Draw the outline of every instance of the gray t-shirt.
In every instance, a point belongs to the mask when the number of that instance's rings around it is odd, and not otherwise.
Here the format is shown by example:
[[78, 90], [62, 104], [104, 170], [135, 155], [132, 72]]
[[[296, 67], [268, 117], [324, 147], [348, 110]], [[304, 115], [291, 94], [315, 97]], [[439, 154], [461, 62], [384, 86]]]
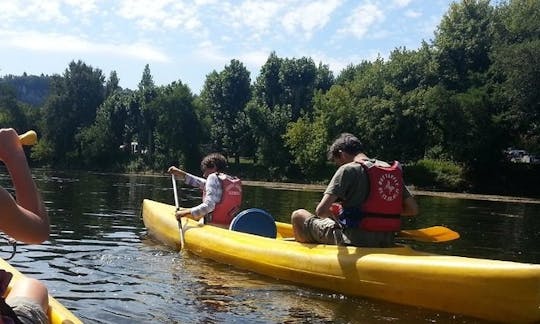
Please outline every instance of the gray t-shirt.
[[367, 174], [363, 166], [360, 163], [352, 162], [343, 165], [338, 168], [327, 187], [324, 193], [327, 194], [332, 194], [338, 197], [338, 201], [346, 208], [351, 207], [359, 207], [365, 200], [369, 192], [369, 183]]

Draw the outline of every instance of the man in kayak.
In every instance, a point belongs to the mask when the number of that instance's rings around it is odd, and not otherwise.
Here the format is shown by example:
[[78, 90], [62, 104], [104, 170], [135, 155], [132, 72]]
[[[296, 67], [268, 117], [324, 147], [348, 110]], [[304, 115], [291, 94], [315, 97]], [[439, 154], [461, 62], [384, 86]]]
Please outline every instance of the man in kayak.
[[176, 212], [176, 216], [179, 221], [183, 217], [187, 217], [198, 220], [204, 217], [206, 222], [211, 222], [219, 224], [228, 225], [232, 220], [237, 212], [239, 211], [242, 199], [242, 189], [240, 179], [228, 175], [223, 172], [227, 165], [227, 161], [223, 155], [216, 153], [212, 153], [203, 158], [201, 165], [201, 169], [204, 178], [198, 177], [184, 171], [174, 166], [169, 167], [168, 172], [175, 175], [183, 178], [186, 184], [200, 188], [203, 192], [203, 202], [197, 206], [190, 208], [182, 208]]
[[[16, 199], [4, 188], [0, 185], [0, 230], [17, 240], [27, 243], [40, 243], [48, 239], [50, 229], [48, 215], [41, 197], [34, 182], [21, 144], [17, 132], [13, 129], [0, 129], [0, 159], [5, 165], [9, 173], [15, 189]], [[10, 323], [10, 320], [17, 323], [12, 317], [16, 316], [21, 323], [49, 323], [46, 313], [48, 308], [48, 292], [46, 286], [38, 280], [30, 278], [25, 278], [16, 281], [6, 299], [0, 298], [0, 322]], [[0, 269], [0, 295], [4, 295], [6, 289], [12, 276], [9, 272]]]
[[401, 216], [415, 216], [418, 212], [417, 203], [405, 186], [403, 181], [401, 167], [397, 161], [391, 165], [385, 162], [368, 158], [363, 152], [363, 145], [353, 134], [343, 133], [334, 142], [329, 149], [328, 154], [329, 158], [339, 166], [327, 187], [321, 200], [316, 208], [315, 215], [303, 209], [297, 210], [292, 213], [291, 217], [295, 238], [297, 242], [374, 247], [388, 247], [393, 246], [395, 233], [400, 230]]

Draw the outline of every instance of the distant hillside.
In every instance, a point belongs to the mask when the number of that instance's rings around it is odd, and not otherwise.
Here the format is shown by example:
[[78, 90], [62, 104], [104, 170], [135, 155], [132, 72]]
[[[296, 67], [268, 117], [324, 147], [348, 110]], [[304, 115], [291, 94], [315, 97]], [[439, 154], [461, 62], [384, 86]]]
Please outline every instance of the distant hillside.
[[33, 106], [39, 107], [43, 105], [49, 94], [52, 77], [43, 75], [39, 76], [33, 75], [26, 75], [26, 73], [21, 76], [6, 75], [6, 76], [0, 78], [0, 82], [5, 82], [10, 85], [15, 89], [17, 99], [21, 102], [29, 104]]

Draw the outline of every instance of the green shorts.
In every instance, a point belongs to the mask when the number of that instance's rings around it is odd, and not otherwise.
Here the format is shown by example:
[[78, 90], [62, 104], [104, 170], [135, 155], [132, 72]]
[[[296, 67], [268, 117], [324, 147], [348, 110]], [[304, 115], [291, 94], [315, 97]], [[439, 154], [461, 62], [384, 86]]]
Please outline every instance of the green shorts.
[[395, 234], [394, 232], [375, 232], [367, 231], [357, 228], [348, 228], [342, 229], [340, 225], [337, 222], [330, 218], [322, 218], [315, 216], [305, 219], [303, 226], [303, 232], [307, 234], [309, 242], [344, 246], [345, 245], [350, 245], [362, 247], [391, 247], [395, 246], [394, 242]]
[[48, 317], [42, 309], [40, 305], [34, 301], [24, 297], [15, 297], [9, 300], [9, 304], [19, 319], [23, 324], [48, 324], [49, 322]]

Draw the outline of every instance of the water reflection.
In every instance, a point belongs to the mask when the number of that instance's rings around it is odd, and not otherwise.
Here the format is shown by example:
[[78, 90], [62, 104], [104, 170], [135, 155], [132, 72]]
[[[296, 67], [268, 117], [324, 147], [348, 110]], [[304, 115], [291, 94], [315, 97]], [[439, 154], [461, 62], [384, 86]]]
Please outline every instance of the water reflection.
[[[140, 215], [140, 205], [144, 198], [174, 203], [169, 176], [133, 176], [62, 172], [42, 170], [36, 173], [37, 184], [42, 191], [51, 218], [52, 232], [49, 242], [38, 246], [20, 245], [16, 257], [10, 262], [22, 271], [44, 281], [53, 295], [87, 323], [219, 323], [223, 322], [278, 323], [375, 323], [398, 322], [479, 323], [474, 319], [360, 298], [353, 298], [295, 285], [203, 259], [185, 252], [178, 253], [152, 241], [146, 236]], [[540, 205], [418, 196], [422, 215], [404, 222], [406, 228], [417, 228], [435, 225], [445, 225], [459, 232], [462, 239], [450, 243], [436, 244], [408, 242], [418, 249], [436, 253], [540, 263], [540, 253], [536, 247], [540, 237]], [[245, 186], [245, 207], [258, 207], [266, 210], [279, 220], [288, 222], [291, 211], [300, 207], [314, 210], [322, 193], [271, 189], [260, 187]], [[180, 198], [181, 204], [187, 206], [197, 204], [201, 193], [192, 188], [181, 187]], [[12, 186], [0, 171], [0, 183], [6, 187]]]

